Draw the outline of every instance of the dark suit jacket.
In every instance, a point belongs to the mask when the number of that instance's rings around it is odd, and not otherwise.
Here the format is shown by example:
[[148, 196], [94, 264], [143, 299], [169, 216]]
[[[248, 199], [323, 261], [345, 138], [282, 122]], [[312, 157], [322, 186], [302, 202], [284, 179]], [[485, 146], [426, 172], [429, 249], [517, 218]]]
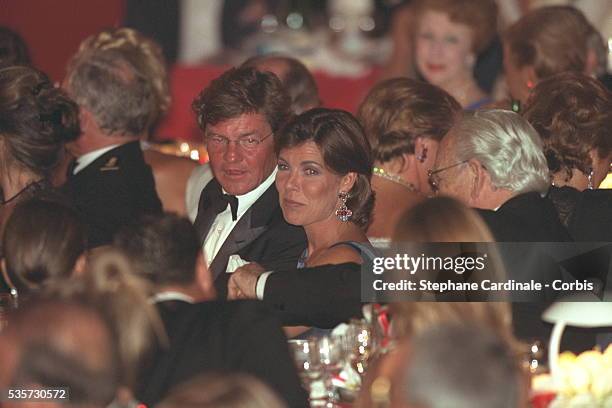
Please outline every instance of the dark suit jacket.
[[568, 232], [561, 223], [554, 207], [549, 200], [542, 198], [538, 192], [532, 192], [519, 195], [510, 199], [496, 211], [479, 209], [478, 211], [491, 230], [497, 242], [567, 242], [572, 240]]
[[[246, 212], [238, 222], [225, 241], [210, 265], [211, 272], [214, 277], [218, 296], [221, 300], [227, 297], [227, 283], [230, 275], [225, 273], [230, 254], [238, 254], [244, 260], [261, 264], [264, 268], [274, 270], [294, 268], [300, 255], [306, 246], [306, 238], [303, 228], [291, 225], [285, 221], [279, 204], [278, 191], [273, 183], [264, 193]], [[213, 207], [206, 199], [210, 195], [210, 191], [220, 191], [221, 187], [217, 180], [213, 179], [206, 186], [201, 195], [197, 216], [194, 225], [200, 235], [202, 245], [217, 215]]]
[[327, 265], [311, 268], [280, 270], [268, 276], [264, 292], [264, 302], [277, 311], [279, 317], [284, 325], [303, 325], [324, 328], [331, 328], [354, 317], [361, 317], [361, 266], [355, 263], [346, 263], [335, 265]]
[[[572, 241], [571, 237], [560, 221], [555, 208], [549, 200], [541, 197], [539, 193], [534, 192], [519, 195], [507, 201], [497, 211], [483, 210], [478, 210], [479, 214], [483, 217], [498, 242], [568, 242]], [[552, 302], [544, 301], [537, 303], [513, 303], [512, 307], [514, 331], [517, 337], [525, 341], [536, 339], [548, 341], [553, 326], [541, 320], [541, 315]], [[534, 269], [540, 272], [545, 268], [547, 277], [556, 276], [560, 273], [560, 267], [539, 255], [537, 251], [521, 253], [520, 258], [513, 254], [513, 259], [504, 258], [503, 248], [499, 249], [506, 265], [510, 264], [517, 270], [529, 271]], [[562, 350], [582, 351], [595, 346], [595, 333], [585, 329], [567, 328], [562, 340]]]
[[155, 184], [151, 170], [144, 160], [139, 142], [135, 141], [121, 145], [107, 152], [76, 174], [69, 176], [63, 190], [71, 197], [87, 228], [88, 244], [90, 248], [111, 243], [114, 234], [123, 226], [144, 214], [156, 214], [162, 212], [162, 206], [155, 189]]
[[169, 301], [156, 304], [171, 342], [167, 350], [158, 346], [143, 365], [136, 390], [136, 397], [149, 406], [153, 406], [166, 396], [171, 387], [190, 379], [196, 375], [208, 372], [240, 372], [253, 375], [271, 387], [292, 407], [307, 407], [305, 391], [301, 387], [294, 363], [289, 353], [287, 342], [278, 321], [261, 302], [253, 301], [187, 303], [180, 301]]
[[551, 187], [547, 197], [554, 205], [562, 222], [567, 228], [570, 234], [575, 241], [605, 242], [612, 242], [612, 190], [602, 189], [579, 191], [570, 187]]

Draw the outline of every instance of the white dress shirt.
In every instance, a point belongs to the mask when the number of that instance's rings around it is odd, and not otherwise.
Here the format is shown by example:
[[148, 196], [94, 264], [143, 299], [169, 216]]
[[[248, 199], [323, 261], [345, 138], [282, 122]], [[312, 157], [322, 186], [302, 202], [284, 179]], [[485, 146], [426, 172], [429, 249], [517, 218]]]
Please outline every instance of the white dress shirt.
[[241, 218], [246, 212], [263, 194], [274, 182], [277, 170], [275, 168], [271, 175], [255, 189], [243, 195], [237, 196], [238, 201], [237, 218], [234, 222], [232, 219], [231, 210], [229, 204], [224, 211], [218, 214], [211, 226], [203, 245], [203, 251], [208, 267], [211, 264], [214, 258], [233, 229]]
[[116, 144], [109, 146], [89, 152], [77, 158], [77, 164], [73, 170], [73, 174], [76, 174], [85, 168], [92, 163], [101, 156], [107, 152], [121, 145], [119, 144]]

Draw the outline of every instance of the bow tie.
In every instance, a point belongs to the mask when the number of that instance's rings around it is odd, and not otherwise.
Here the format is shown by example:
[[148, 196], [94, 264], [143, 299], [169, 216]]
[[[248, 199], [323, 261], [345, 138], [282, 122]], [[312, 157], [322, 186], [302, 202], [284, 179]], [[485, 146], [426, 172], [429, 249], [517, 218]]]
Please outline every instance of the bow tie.
[[231, 211], [232, 216], [232, 220], [235, 221], [237, 220], [238, 200], [239, 199], [235, 196], [226, 194], [222, 194], [221, 197], [221, 201], [225, 203], [221, 208], [221, 204], [218, 208], [222, 209], [217, 213], [223, 212], [226, 208], [229, 203]]
[[75, 169], [78, 165], [79, 164], [77, 159], [73, 159], [75, 160], [72, 160], [67, 168], [67, 172], [66, 175], [68, 179], [74, 175], [74, 171]]

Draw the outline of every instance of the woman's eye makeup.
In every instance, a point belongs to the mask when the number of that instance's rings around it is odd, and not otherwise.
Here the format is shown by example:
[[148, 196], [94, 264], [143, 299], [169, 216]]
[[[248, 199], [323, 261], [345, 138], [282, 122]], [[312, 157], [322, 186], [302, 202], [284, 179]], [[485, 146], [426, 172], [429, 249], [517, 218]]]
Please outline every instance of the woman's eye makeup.
[[306, 168], [305, 170], [305, 174], [310, 175], [315, 175], [319, 174], [318, 170], [317, 170], [313, 168]]

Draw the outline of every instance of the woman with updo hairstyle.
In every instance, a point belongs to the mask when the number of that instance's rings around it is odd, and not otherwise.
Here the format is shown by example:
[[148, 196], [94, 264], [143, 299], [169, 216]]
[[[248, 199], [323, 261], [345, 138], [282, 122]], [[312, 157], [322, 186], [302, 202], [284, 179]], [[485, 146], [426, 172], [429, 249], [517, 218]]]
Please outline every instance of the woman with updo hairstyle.
[[0, 69], [0, 184], [4, 196], [0, 205], [0, 231], [15, 205], [27, 198], [40, 197], [58, 201], [67, 201], [64, 197], [53, 189], [49, 181], [50, 173], [57, 165], [65, 143], [76, 139], [80, 133], [77, 106], [63, 91], [55, 87], [44, 74], [30, 67], [16, 66]]
[[548, 195], [557, 208], [561, 220], [568, 229], [575, 240], [584, 241], [612, 241], [612, 191], [597, 189], [608, 173], [612, 159], [612, 94], [599, 81], [579, 73], [567, 72], [546, 79], [538, 83], [533, 90], [522, 114], [538, 132], [543, 142], [544, 150], [551, 176], [552, 185]]
[[18, 294], [20, 298], [30, 293], [39, 291], [45, 286], [55, 282], [67, 279], [72, 275], [83, 271], [85, 264], [86, 238], [85, 230], [76, 213], [73, 209], [56, 202], [37, 199], [30, 199], [16, 206], [6, 224], [3, 237], [5, 256], [2, 262], [2, 270], [4, 279], [14, 295]]
[[450, 129], [461, 110], [459, 103], [450, 95], [438, 87], [424, 82], [406, 78], [394, 78], [377, 84], [368, 94], [359, 109], [357, 116], [364, 129], [372, 147], [374, 161], [372, 187], [377, 196], [373, 212], [373, 218], [367, 232], [370, 239], [379, 242], [390, 239], [400, 216], [408, 209], [418, 203], [432, 192], [428, 182], [428, 171], [432, 169], [440, 141]]
[[418, 0], [415, 5], [415, 60], [417, 69], [426, 81], [443, 89], [455, 98], [467, 110], [478, 109], [492, 101], [478, 85], [473, 75], [477, 55], [486, 49], [495, 36], [497, 28], [497, 6], [494, 0]]
[[504, 69], [509, 93], [512, 100], [512, 109], [518, 112], [527, 100], [530, 90], [540, 81], [553, 75], [569, 71], [589, 75], [594, 74], [598, 68], [598, 59], [593, 42], [602, 40], [599, 34], [578, 9], [568, 6], [552, 6], [538, 8], [528, 13], [507, 29], [503, 36], [504, 50]]
[[151, 139], [158, 125], [170, 108], [171, 102], [170, 88], [166, 63], [161, 47], [154, 41], [132, 28], [123, 27], [104, 30], [85, 39], [81, 44], [77, 54], [85, 54], [93, 50], [112, 50], [121, 54], [130, 61], [151, 86], [153, 93], [154, 102], [151, 109], [147, 115], [147, 132], [146, 139], [141, 142], [145, 161], [151, 166], [155, 181], [156, 189], [165, 211], [174, 212], [182, 215], [186, 214], [185, 202], [186, 186], [187, 180], [198, 163], [190, 159], [163, 153], [153, 149], [147, 141]]

